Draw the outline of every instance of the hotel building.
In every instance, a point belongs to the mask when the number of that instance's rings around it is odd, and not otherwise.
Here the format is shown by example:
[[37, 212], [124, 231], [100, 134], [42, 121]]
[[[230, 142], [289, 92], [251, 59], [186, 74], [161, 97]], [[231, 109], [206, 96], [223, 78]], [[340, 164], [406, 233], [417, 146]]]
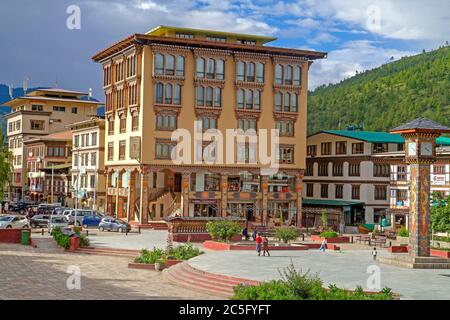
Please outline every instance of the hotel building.
[[13, 154], [13, 174], [11, 188], [12, 194], [11, 199], [22, 199], [29, 194], [28, 177], [26, 167], [27, 156], [24, 144], [25, 141], [58, 132], [67, 130], [66, 126], [73, 123], [87, 119], [92, 115], [96, 114], [99, 102], [88, 100], [88, 96], [86, 93], [71, 91], [60, 89], [41, 89], [30, 92], [23, 97], [14, 99], [4, 104], [12, 109], [10, 113], [6, 116], [7, 122], [7, 136], [9, 147]]
[[[92, 59], [103, 66], [106, 101], [106, 131], [107, 211], [129, 220], [144, 223], [178, 213], [185, 216], [210, 216], [221, 217], [236, 215], [263, 224], [301, 221], [301, 194], [303, 174], [305, 168], [308, 68], [314, 60], [326, 57], [325, 53], [265, 46], [276, 38], [203, 30], [160, 26], [144, 34], [135, 34], [96, 54]], [[171, 158], [171, 151], [177, 143], [170, 138], [175, 129], [186, 129], [192, 139], [195, 130], [217, 129], [221, 132], [236, 128], [246, 129], [280, 129], [279, 142], [275, 151], [280, 163], [278, 175], [261, 175], [261, 169], [266, 167], [259, 161], [248, 161], [254, 156], [246, 144], [241, 144], [237, 154], [238, 162], [233, 164], [175, 163]], [[209, 147], [198, 144], [185, 153], [193, 158]]]
[[[391, 165], [391, 160], [384, 155], [404, 155], [404, 138], [398, 134], [352, 130], [329, 130], [319, 132], [308, 137], [307, 142], [307, 153], [306, 168], [304, 180], [305, 186], [303, 190], [304, 206], [309, 207], [315, 207], [317, 211], [311, 210], [304, 214], [308, 227], [320, 221], [321, 210], [326, 208], [332, 213], [344, 219], [335, 218], [331, 223], [343, 222], [347, 226], [355, 226], [360, 223], [379, 223], [382, 217], [388, 217], [392, 203], [391, 194], [396, 191], [391, 189], [393, 188], [392, 177], [398, 177], [396, 167]], [[450, 138], [441, 137], [437, 139], [437, 145], [443, 146], [450, 145]]]
[[87, 207], [104, 212], [105, 208], [105, 185], [106, 187], [104, 165], [105, 160], [104, 156], [105, 152], [105, 121], [103, 117], [94, 116], [87, 120], [75, 123], [71, 125], [73, 143], [72, 156], [72, 166], [71, 164], [73, 198], [75, 198], [75, 193], [78, 187], [78, 198], [80, 202], [78, 207]]

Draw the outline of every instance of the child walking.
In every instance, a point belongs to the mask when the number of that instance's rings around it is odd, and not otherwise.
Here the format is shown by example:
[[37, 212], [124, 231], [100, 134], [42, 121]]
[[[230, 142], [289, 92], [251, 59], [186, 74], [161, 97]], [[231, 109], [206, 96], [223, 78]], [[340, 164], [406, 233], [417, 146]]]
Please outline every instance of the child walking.
[[266, 254], [266, 252], [268, 256], [270, 256], [269, 249], [269, 241], [267, 236], [264, 236], [263, 241], [263, 256], [267, 255]]
[[373, 260], [375, 261], [377, 257], [377, 251], [376, 247], [374, 247], [372, 252]]
[[325, 252], [327, 248], [327, 242], [326, 238], [324, 238], [319, 249], [321, 252]]
[[259, 257], [261, 252], [262, 246], [262, 244], [263, 240], [260, 234], [258, 233], [255, 240], [256, 242], [256, 250], [258, 254]]

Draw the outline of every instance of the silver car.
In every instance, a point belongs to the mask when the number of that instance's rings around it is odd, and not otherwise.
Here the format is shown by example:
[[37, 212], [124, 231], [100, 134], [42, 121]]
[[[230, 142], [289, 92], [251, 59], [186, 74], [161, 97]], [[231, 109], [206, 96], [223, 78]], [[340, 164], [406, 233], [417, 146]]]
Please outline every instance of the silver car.
[[27, 218], [23, 216], [17, 215], [2, 215], [4, 216], [0, 216], [0, 229], [25, 229], [29, 228], [29, 223]]
[[65, 216], [61, 215], [54, 215], [50, 217], [48, 224], [48, 231], [51, 235], [53, 232], [53, 230], [57, 229], [55, 228], [60, 228], [61, 230], [69, 227], [69, 224]]
[[122, 220], [110, 217], [106, 217], [101, 220], [101, 221], [98, 227], [99, 231], [106, 231], [104, 230], [111, 231], [117, 231], [121, 233], [126, 232], [130, 232], [131, 230], [131, 225], [126, 222]]

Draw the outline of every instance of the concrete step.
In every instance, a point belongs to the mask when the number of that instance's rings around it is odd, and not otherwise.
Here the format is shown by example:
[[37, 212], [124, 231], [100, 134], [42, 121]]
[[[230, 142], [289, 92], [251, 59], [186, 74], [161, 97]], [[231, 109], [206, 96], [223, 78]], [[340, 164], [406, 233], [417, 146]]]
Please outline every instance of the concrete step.
[[220, 275], [202, 271], [194, 268], [186, 262], [183, 262], [163, 271], [163, 274], [168, 281], [175, 284], [215, 295], [226, 298], [230, 298], [234, 292], [233, 288], [237, 285], [243, 283], [254, 285], [258, 284], [259, 282], [250, 280]]
[[136, 250], [123, 249], [105, 248], [80, 248], [75, 252], [80, 253], [89, 254], [93, 254], [109, 256], [113, 256], [130, 257], [134, 258], [138, 256], [140, 251]]

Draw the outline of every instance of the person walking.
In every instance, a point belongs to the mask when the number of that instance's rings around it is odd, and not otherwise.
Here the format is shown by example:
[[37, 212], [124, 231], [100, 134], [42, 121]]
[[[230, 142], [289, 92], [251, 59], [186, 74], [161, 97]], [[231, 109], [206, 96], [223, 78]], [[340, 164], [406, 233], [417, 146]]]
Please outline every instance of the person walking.
[[256, 240], [258, 234], [256, 228], [255, 228], [252, 234], [253, 241], [257, 241]]
[[262, 238], [260, 234], [258, 233], [255, 240], [256, 242], [256, 250], [258, 254], [258, 256], [260, 256], [262, 244], [263, 239]]
[[267, 236], [265, 235], [263, 239], [263, 256], [267, 255], [266, 254], [266, 252], [269, 257], [270, 257], [269, 248], [269, 241]]
[[245, 227], [242, 232], [242, 236], [244, 237], [244, 240], [248, 241], [249, 238], [248, 229], [249, 228]]
[[373, 260], [376, 261], [377, 255], [377, 251], [376, 247], [374, 247], [372, 252]]
[[325, 252], [327, 248], [327, 241], [325, 237], [322, 241], [321, 245], [319, 249], [321, 252]]

